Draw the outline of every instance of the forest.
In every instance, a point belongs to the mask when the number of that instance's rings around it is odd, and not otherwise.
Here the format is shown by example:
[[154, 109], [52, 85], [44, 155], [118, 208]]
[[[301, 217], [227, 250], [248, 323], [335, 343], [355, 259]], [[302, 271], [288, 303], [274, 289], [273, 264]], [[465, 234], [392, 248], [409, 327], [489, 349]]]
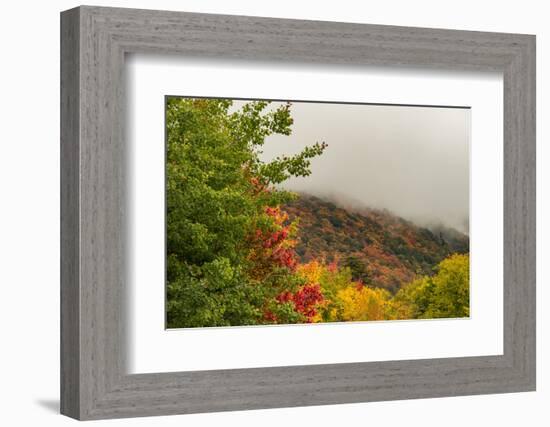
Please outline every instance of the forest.
[[291, 135], [293, 122], [291, 102], [274, 106], [266, 101], [252, 101], [235, 110], [231, 100], [169, 97], [166, 103], [167, 152], [166, 157], [166, 208], [167, 252], [166, 256], [167, 328], [178, 328], [434, 318], [469, 317], [469, 237], [446, 227], [423, 228], [385, 211], [368, 208], [356, 209], [340, 206], [331, 200], [284, 190], [284, 183], [291, 177], [307, 177], [311, 175], [311, 162], [329, 148], [325, 142], [315, 142], [297, 154], [280, 156], [267, 162], [261, 159], [262, 147], [270, 135]]

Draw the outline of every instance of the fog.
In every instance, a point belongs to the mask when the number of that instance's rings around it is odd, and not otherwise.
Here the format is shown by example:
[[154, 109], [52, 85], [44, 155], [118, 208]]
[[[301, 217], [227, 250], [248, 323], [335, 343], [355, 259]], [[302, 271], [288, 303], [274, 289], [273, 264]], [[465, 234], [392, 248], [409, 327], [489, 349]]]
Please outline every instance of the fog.
[[282, 187], [290, 190], [343, 200], [356, 205], [388, 210], [400, 216], [422, 225], [444, 224], [468, 234], [469, 210], [469, 166], [470, 110], [462, 108], [362, 105], [294, 102], [291, 109], [294, 120], [291, 136], [276, 135], [268, 137], [263, 148], [262, 159], [268, 160], [280, 155], [297, 153], [307, 145], [324, 141], [329, 145], [322, 155], [312, 160], [310, 177], [290, 178]]

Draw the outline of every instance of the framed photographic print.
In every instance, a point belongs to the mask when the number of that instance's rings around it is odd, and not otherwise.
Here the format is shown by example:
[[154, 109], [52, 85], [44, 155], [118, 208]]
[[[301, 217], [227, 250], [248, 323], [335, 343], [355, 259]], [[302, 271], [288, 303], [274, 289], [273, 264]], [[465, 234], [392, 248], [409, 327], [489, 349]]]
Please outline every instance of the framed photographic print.
[[81, 6], [61, 14], [61, 200], [61, 413], [82, 420], [535, 390], [535, 36]]

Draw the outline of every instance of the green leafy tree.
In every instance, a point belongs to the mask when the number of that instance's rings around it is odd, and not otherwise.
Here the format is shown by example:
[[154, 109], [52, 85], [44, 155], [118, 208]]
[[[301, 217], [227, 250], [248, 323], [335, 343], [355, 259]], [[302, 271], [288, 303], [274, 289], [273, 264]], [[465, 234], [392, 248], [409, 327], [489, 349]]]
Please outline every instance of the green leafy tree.
[[[275, 207], [292, 199], [293, 194], [273, 187], [292, 176], [309, 176], [311, 159], [323, 152], [326, 144], [314, 144], [295, 156], [283, 156], [270, 162], [263, 162], [260, 158], [261, 148], [268, 136], [274, 134], [290, 135], [292, 122], [289, 104], [269, 109], [269, 102], [259, 101], [247, 103], [239, 110], [232, 109], [232, 101], [221, 99], [200, 99], [168, 98], [166, 106], [167, 150], [166, 181], [167, 227], [167, 321], [170, 328], [181, 327], [241, 325], [256, 324], [264, 321], [266, 306], [273, 306], [278, 291], [295, 289], [301, 282], [292, 276], [292, 267], [276, 264], [262, 275], [255, 274], [251, 254], [257, 244], [251, 236], [274, 231], [281, 226], [266, 211], [266, 207]], [[288, 321], [299, 321], [299, 316], [286, 315]]]

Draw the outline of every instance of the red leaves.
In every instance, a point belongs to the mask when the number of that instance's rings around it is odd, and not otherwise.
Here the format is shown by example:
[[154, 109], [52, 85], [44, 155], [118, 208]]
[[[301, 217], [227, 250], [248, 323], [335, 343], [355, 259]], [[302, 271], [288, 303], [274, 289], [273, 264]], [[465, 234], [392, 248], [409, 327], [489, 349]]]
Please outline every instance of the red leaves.
[[277, 321], [277, 317], [272, 311], [268, 310], [267, 309], [264, 313], [264, 319], [269, 322], [276, 323]]
[[285, 291], [277, 296], [277, 298], [276, 298], [279, 303], [284, 303], [293, 301], [293, 294], [289, 291]]
[[318, 305], [324, 301], [325, 299], [319, 284], [312, 285], [306, 285], [302, 287], [294, 293], [287, 291], [280, 294], [277, 298], [278, 302], [283, 303], [292, 302], [294, 306], [295, 311], [305, 316], [307, 323], [312, 323], [318, 312]]
[[[265, 206], [264, 213], [272, 220], [268, 230], [257, 228], [252, 235], [254, 249], [250, 258], [253, 262], [259, 278], [272, 272], [274, 267], [284, 267], [295, 274], [298, 262], [294, 247], [296, 243], [291, 237], [293, 232], [292, 225], [288, 223], [289, 215], [278, 207]], [[295, 292], [287, 291], [281, 292], [276, 298], [276, 302], [280, 304], [291, 303], [294, 310], [304, 316], [306, 323], [312, 323], [318, 314], [319, 305], [325, 301], [321, 288], [319, 284], [308, 284], [301, 287]], [[264, 313], [264, 319], [269, 322], [277, 323], [279, 320], [276, 314], [267, 308]], [[334, 268], [338, 268], [335, 263]]]
[[257, 243], [263, 250], [261, 257], [275, 266], [286, 267], [293, 271], [294, 271], [297, 265], [296, 255], [291, 243], [287, 240], [289, 236], [289, 231], [288, 227], [282, 227], [284, 228], [269, 233], [265, 233], [258, 229], [255, 231], [254, 236]]
[[267, 237], [263, 243], [263, 247], [266, 248], [270, 248], [282, 242], [288, 236], [288, 232], [286, 228], [281, 229], [283, 230], [273, 232], [272, 234]]
[[313, 285], [307, 285], [303, 287], [294, 294], [293, 300], [297, 311], [305, 315], [309, 323], [314, 319], [313, 318], [317, 313], [316, 305], [320, 303], [325, 299], [318, 284]]
[[265, 231], [256, 228], [252, 238], [254, 242], [253, 244], [256, 248], [253, 255], [253, 259], [258, 265], [278, 267], [285, 267], [294, 272], [297, 265], [296, 255], [294, 249], [295, 242], [290, 239], [291, 234], [290, 225], [286, 224], [288, 217], [287, 213], [283, 211], [278, 207], [272, 207], [266, 206], [264, 211], [273, 221], [272, 229]]
[[280, 265], [288, 268], [293, 271], [296, 269], [297, 263], [294, 250], [289, 248], [284, 248], [278, 247], [272, 254], [272, 258], [276, 263]]

